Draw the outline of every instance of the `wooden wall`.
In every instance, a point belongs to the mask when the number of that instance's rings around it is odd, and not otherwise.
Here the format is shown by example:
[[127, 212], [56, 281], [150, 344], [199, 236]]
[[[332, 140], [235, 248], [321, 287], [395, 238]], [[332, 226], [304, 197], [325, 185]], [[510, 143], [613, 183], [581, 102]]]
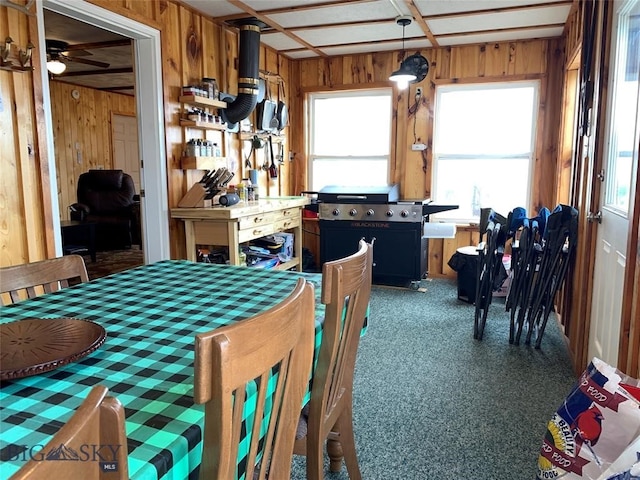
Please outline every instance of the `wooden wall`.
[[[69, 219], [68, 206], [76, 201], [77, 180], [80, 174], [92, 169], [113, 169], [111, 113], [136, 114], [135, 97], [85, 88], [57, 81], [50, 81], [51, 106], [55, 151], [55, 158], [59, 206], [61, 219]], [[75, 89], [81, 94], [76, 100], [71, 93]]]
[[[0, 266], [24, 263], [45, 258], [53, 253], [53, 238], [50, 226], [51, 216], [48, 199], [50, 193], [48, 187], [49, 168], [42, 163], [43, 137], [39, 137], [37, 113], [42, 107], [34, 90], [34, 74], [30, 71], [19, 72], [0, 69]], [[16, 46], [24, 49], [27, 43], [36, 39], [29, 32], [29, 18], [13, 9], [0, 6], [0, 39], [4, 44], [4, 39], [10, 35]], [[15, 61], [17, 57], [17, 48], [13, 48], [9, 58]]]
[[[0, 110], [2, 178], [0, 182], [0, 265], [13, 265], [55, 256], [47, 164], [39, 161], [47, 158], [46, 143], [47, 134], [44, 130], [42, 94], [39, 67], [34, 60], [35, 71], [23, 73], [0, 70], [0, 92], [2, 101]], [[194, 182], [202, 176], [202, 171], [182, 170], [180, 160], [184, 142], [191, 134], [179, 126], [180, 105], [178, 99], [182, 86], [197, 82], [203, 77], [216, 77], [222, 91], [234, 94], [237, 90], [238, 39], [236, 30], [221, 27], [210, 18], [201, 15], [181, 3], [173, 1], [94, 0], [94, 4], [161, 30], [169, 208], [174, 207]], [[83, 163], [87, 166], [108, 164], [110, 143], [98, 123], [102, 113], [117, 108], [124, 112], [124, 105], [114, 105], [114, 98], [96, 93], [81, 95], [80, 99], [92, 97], [95, 102], [86, 114], [74, 109], [74, 104], [62, 101], [66, 93], [53, 86], [52, 91], [52, 112], [55, 118], [59, 100], [64, 116], [77, 114], [78, 123], [68, 119], [72, 132], [65, 132], [62, 141], [57, 137], [63, 133], [62, 116], [54, 119], [56, 158], [59, 162], [60, 208], [63, 219], [70, 199], [74, 196], [78, 165], [73, 163], [75, 141], [81, 143]], [[260, 70], [269, 73], [271, 98], [287, 100], [290, 95], [289, 60], [262, 46], [260, 53]], [[10, 35], [18, 45], [24, 45], [30, 40], [38, 44], [36, 16], [29, 17], [14, 9], [0, 6], [0, 39]], [[224, 134], [222, 144], [230, 165], [236, 167], [234, 182], [247, 176], [243, 165], [250, 148], [249, 142], [240, 141], [237, 134]], [[267, 195], [289, 194], [290, 162], [284, 161], [277, 179], [270, 179], [266, 173], [260, 175], [260, 194]], [[182, 222], [170, 220], [171, 258], [184, 258], [184, 231]], [[250, 159], [255, 167], [263, 164], [265, 150], [260, 150]], [[283, 157], [288, 159], [288, 147], [285, 139]], [[89, 150], [88, 137], [93, 139]], [[74, 133], [72, 123], [79, 127]], [[63, 150], [58, 152], [59, 145], [64, 145]], [[83, 133], [81, 125], [88, 128]]]
[[[540, 91], [536, 145], [532, 183], [532, 200], [528, 210], [536, 212], [543, 206], [554, 208], [556, 200], [556, 172], [566, 170], [569, 166], [556, 166], [556, 155], [560, 109], [546, 107], [561, 105], [563, 52], [561, 40], [535, 40], [431, 49], [408, 53], [420, 53], [430, 61], [430, 70], [426, 79], [404, 91], [394, 90], [392, 133], [392, 144], [396, 147], [391, 153], [391, 182], [399, 183], [403, 198], [431, 198], [432, 175], [433, 111], [436, 85], [455, 83], [474, 83], [536, 79], [540, 81]], [[387, 77], [399, 64], [399, 52], [381, 52], [324, 59], [308, 59], [295, 62], [292, 67], [292, 75], [296, 86], [293, 111], [300, 112], [304, 109], [305, 94], [312, 92], [392, 86]], [[429, 274], [433, 276], [451, 276], [455, 273], [445, 264], [458, 247], [475, 244], [477, 236], [474, 227], [459, 228], [456, 238], [451, 240], [431, 240], [429, 251]], [[291, 138], [291, 148], [295, 153], [294, 177], [291, 182], [296, 190], [303, 190], [307, 173], [303, 135]], [[412, 151], [414, 121], [418, 141], [429, 146], [425, 153]], [[292, 131], [304, 132], [303, 115], [296, 115]], [[415, 88], [422, 86], [424, 92], [417, 109], [413, 108], [415, 100]]]
[[[162, 41], [165, 120], [168, 172], [169, 206], [174, 208], [186, 192], [202, 175], [203, 171], [186, 171], [181, 169], [180, 158], [187, 132], [179, 126], [179, 115], [181, 107], [178, 100], [182, 86], [197, 83], [204, 77], [217, 78], [221, 91], [233, 94], [237, 93], [238, 37], [236, 31], [223, 28], [207, 18], [179, 3], [168, 1], [162, 2], [155, 18], [162, 32]], [[229, 166], [236, 172], [233, 183], [245, 178], [244, 159], [249, 152], [250, 144], [240, 140], [238, 134], [224, 134], [222, 141]], [[287, 97], [288, 81], [288, 60], [262, 46], [260, 53], [260, 69], [280, 77], [284, 83], [283, 99]], [[269, 179], [266, 173], [261, 176], [260, 191], [261, 195], [287, 194], [288, 166], [285, 162], [277, 179]], [[183, 223], [178, 220], [170, 220], [171, 258], [186, 258]], [[103, 0], [96, 3], [117, 12], [134, 6], [137, 2], [120, 1], [116, 2]], [[255, 166], [262, 165], [264, 150], [256, 154], [251, 160]], [[271, 98], [278, 98], [278, 88], [270, 81]], [[114, 4], [122, 4], [125, 8], [114, 8]]]

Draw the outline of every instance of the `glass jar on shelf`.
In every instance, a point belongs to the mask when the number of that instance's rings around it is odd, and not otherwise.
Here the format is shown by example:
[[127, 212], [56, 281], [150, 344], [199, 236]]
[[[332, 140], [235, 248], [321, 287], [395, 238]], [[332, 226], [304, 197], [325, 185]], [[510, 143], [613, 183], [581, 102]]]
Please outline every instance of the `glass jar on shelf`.
[[197, 147], [195, 139], [192, 138], [187, 142], [185, 150], [185, 156], [190, 157], [194, 157], [199, 156], [199, 147]]
[[206, 92], [208, 98], [212, 99], [217, 100], [219, 96], [219, 91], [216, 79], [207, 77], [202, 78], [202, 84], [203, 88]]

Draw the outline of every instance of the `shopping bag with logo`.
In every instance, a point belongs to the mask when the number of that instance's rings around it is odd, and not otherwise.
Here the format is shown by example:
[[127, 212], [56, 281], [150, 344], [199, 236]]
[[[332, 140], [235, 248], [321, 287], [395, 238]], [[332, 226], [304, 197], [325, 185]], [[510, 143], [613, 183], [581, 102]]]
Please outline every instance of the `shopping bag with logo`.
[[597, 480], [640, 434], [640, 380], [629, 377], [600, 359], [594, 358], [560, 407], [549, 421], [538, 459], [537, 479], [541, 480], [561, 478], [565, 480], [582, 479]]

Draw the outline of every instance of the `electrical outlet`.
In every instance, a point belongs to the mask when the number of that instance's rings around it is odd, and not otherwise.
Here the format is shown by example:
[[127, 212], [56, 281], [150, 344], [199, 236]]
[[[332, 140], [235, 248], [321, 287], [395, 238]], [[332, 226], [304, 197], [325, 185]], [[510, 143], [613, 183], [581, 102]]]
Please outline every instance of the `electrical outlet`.
[[413, 144], [412, 145], [412, 151], [421, 151], [426, 150], [426, 145], [422, 143], [415, 143]]
[[417, 87], [416, 90], [416, 96], [422, 96], [422, 87]]

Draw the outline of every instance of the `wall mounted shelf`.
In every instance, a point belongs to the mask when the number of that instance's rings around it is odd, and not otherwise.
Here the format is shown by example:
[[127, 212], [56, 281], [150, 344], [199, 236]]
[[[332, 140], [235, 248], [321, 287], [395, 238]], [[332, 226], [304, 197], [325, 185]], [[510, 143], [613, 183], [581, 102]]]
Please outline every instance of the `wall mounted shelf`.
[[211, 98], [192, 95], [188, 95], [184, 96], [180, 96], [178, 100], [182, 103], [187, 103], [204, 107], [212, 107], [225, 109], [227, 107], [227, 103], [219, 100], [211, 99]]
[[184, 119], [180, 119], [180, 126], [194, 128], [205, 130], [211, 130], [226, 131], [226, 124], [220, 123], [221, 124], [216, 123], [199, 121], [195, 121]]
[[181, 168], [186, 170], [190, 169], [199, 170], [213, 170], [227, 166], [227, 161], [226, 157], [215, 157], [200, 156], [196, 157], [181, 157]]

